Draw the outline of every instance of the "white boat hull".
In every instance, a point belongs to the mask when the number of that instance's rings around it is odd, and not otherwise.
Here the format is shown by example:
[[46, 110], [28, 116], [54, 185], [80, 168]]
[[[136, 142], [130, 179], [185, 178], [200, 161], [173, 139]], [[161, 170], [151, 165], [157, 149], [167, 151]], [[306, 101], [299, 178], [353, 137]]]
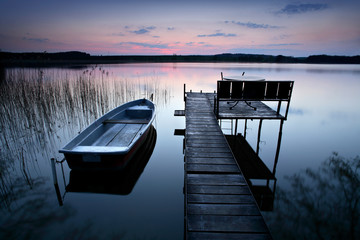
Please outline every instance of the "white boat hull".
[[66, 145], [58, 151], [64, 154], [67, 161], [71, 169], [112, 169], [117, 170], [123, 168], [135, 153], [138, 148], [140, 147], [147, 135], [150, 127], [155, 117], [155, 107], [153, 103], [145, 99], [140, 99], [122, 105], [109, 112], [97, 120]]

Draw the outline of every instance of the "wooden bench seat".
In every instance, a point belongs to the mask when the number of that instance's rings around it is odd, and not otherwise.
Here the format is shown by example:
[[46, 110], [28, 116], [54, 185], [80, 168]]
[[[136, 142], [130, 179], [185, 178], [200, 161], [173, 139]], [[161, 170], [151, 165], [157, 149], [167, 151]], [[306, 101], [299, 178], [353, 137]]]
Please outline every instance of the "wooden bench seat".
[[145, 124], [149, 123], [149, 120], [145, 119], [125, 119], [119, 120], [113, 119], [110, 119], [103, 121], [103, 124]]
[[233, 80], [229, 81], [219, 80], [217, 83], [217, 93], [214, 104], [214, 110], [217, 116], [219, 116], [219, 110], [220, 112], [219, 103], [221, 101], [232, 101], [236, 102], [243, 101], [247, 103], [249, 107], [252, 107], [256, 111], [256, 109], [247, 102], [254, 101], [274, 101], [278, 102], [277, 110], [277, 114], [280, 114], [281, 104], [283, 102], [287, 102], [285, 114], [285, 120], [287, 117], [294, 81], [241, 81]]

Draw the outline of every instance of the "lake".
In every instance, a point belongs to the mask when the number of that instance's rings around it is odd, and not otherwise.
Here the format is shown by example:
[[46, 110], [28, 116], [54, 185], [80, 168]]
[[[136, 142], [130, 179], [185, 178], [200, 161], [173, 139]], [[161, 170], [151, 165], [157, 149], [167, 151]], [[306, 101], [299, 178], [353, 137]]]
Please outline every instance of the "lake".
[[[293, 176], [308, 168], [315, 171], [328, 159], [334, 156], [344, 159], [353, 159], [360, 155], [360, 69], [359, 65], [210, 63], [147, 63], [143, 64], [124, 64], [79, 66], [75, 68], [7, 68], [0, 80], [1, 101], [0, 110], [1, 143], [0, 154], [0, 238], [5, 239], [183, 239], [184, 225], [184, 171], [183, 136], [174, 136], [174, 129], [185, 129], [185, 117], [174, 117], [174, 111], [184, 109], [183, 92], [185, 83], [186, 91], [214, 92], [222, 71], [225, 77], [247, 75], [261, 76], [267, 80], [295, 80], [288, 118], [284, 124], [279, 159], [276, 169], [276, 187], [280, 193], [275, 195], [274, 211], [263, 213], [273, 235], [292, 238], [282, 232], [275, 220], [283, 214], [284, 205], [276, 201], [294, 189]], [[66, 162], [55, 164], [61, 200], [60, 205], [54, 187], [50, 159], [61, 161], [63, 157], [58, 150], [96, 119], [122, 103], [140, 98], [150, 98], [152, 94], [156, 107], [156, 118], [153, 124], [156, 132], [156, 142], [151, 157], [144, 162], [143, 167], [127, 191], [106, 193], [87, 189], [80, 191], [66, 191], [71, 172]], [[279, 126], [279, 122], [263, 120], [259, 156], [269, 168], [273, 169]], [[248, 121], [247, 139], [252, 147], [256, 148], [258, 121]], [[359, 207], [355, 207], [355, 213], [359, 215]], [[355, 193], [360, 194], [357, 186]]]

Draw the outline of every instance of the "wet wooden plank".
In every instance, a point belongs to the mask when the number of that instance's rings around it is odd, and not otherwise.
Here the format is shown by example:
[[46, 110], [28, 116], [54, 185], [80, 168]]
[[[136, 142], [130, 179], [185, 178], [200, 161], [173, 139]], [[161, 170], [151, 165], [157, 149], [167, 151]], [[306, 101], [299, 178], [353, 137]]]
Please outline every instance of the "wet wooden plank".
[[219, 187], [218, 185], [200, 185], [188, 184], [187, 187], [187, 192], [190, 194], [217, 194], [224, 194], [228, 195], [230, 194], [234, 195], [245, 194], [251, 194], [249, 187], [245, 185], [241, 185], [233, 186], [234, 185], [223, 186]]
[[231, 149], [230, 151], [229, 147], [219, 147], [215, 148], [199, 147], [192, 147], [187, 145], [187, 151], [190, 153], [194, 152], [203, 153], [230, 153], [231, 155]]
[[239, 173], [240, 171], [237, 165], [235, 164], [229, 164], [225, 165], [219, 164], [192, 164], [188, 163], [187, 165], [186, 163], [186, 171], [191, 172], [213, 173]]
[[187, 197], [187, 202], [190, 203], [214, 204], [254, 204], [256, 207], [255, 200], [251, 194], [243, 195], [220, 195], [216, 194], [212, 195], [206, 194], [188, 194]]
[[238, 174], [187, 174], [186, 179], [187, 177], [187, 183], [190, 184], [194, 184], [213, 185], [246, 185], [246, 182], [243, 176]]
[[214, 136], [218, 136], [223, 137], [223, 136], [222, 132], [216, 131], [194, 131], [188, 130], [186, 134], [188, 138], [189, 137], [192, 135], [199, 135], [199, 137], [206, 137], [210, 136], [210, 137]]
[[188, 226], [188, 230], [193, 231], [198, 231], [221, 232], [226, 232], [259, 233], [267, 233], [268, 231], [266, 226], [261, 216], [229, 216], [207, 215], [189, 215], [187, 221]]
[[259, 211], [255, 204], [202, 204], [190, 203], [192, 204], [188, 204], [188, 214], [192, 214], [217, 215], [238, 216], [259, 216]]
[[213, 124], [213, 125], [218, 123], [216, 119], [214, 118], [208, 118], [204, 119], [200, 119], [202, 120], [198, 119], [200, 120], [196, 119], [191, 119], [191, 122], [190, 119], [186, 119], [186, 122], [191, 125], [191, 124], [195, 125], [204, 124]]
[[208, 152], [203, 152], [189, 151], [187, 157], [191, 157], [206, 158], [222, 158], [222, 157], [226, 158], [233, 157], [233, 156], [231, 152], [226, 153]]
[[232, 164], [230, 165], [234, 164], [234, 162], [233, 158], [229, 157], [216, 158], [212, 158], [194, 157], [189, 157], [189, 155], [186, 159], [186, 163], [192, 164], [190, 163], [205, 164]]
[[220, 129], [217, 123], [213, 123], [215, 124], [199, 124], [195, 125], [189, 124], [187, 126], [188, 131], [193, 132], [191, 131], [200, 132], [219, 132], [220, 130]]
[[208, 139], [202, 138], [191, 136], [192, 137], [188, 138], [185, 139], [186, 143], [204, 144], [211, 143], [211, 144], [214, 143], [219, 144], [219, 143], [223, 144], [227, 144], [226, 142], [221, 140], [221, 138], [217, 137], [218, 138]]
[[226, 233], [210, 232], [212, 233], [206, 232], [188, 232], [187, 236], [187, 240], [225, 240], [223, 239], [230, 240], [237, 240], [241, 239], [252, 240], [270, 240], [272, 239], [270, 235], [265, 233]]
[[228, 144], [227, 143], [215, 141], [216, 142], [208, 142], [204, 141], [200, 142], [191, 141], [187, 141], [186, 144], [187, 147], [197, 148], [195, 147], [204, 148], [228, 148]]
[[224, 136], [220, 135], [208, 135], [196, 134], [198, 135], [192, 134], [188, 134], [190, 135], [186, 135], [186, 140], [193, 139], [202, 139], [205, 143], [208, 140], [218, 140], [216, 141], [220, 142], [224, 141]]

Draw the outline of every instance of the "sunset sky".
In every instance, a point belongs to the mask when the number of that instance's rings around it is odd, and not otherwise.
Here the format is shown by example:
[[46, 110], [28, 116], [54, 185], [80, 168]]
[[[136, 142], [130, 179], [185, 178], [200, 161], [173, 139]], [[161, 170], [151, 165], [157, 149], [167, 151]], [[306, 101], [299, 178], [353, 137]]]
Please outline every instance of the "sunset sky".
[[306, 1], [272, 0], [136, 0], [129, 1], [113, 0], [55, 0], [0, 0], [0, 51], [23, 52], [37, 52], [82, 51], [95, 55], [152, 55], [175, 54], [181, 55], [198, 54], [241, 53], [264, 54], [295, 56], [308, 56], [314, 54], [345, 55], [360, 55], [360, 0], [311, 0]]

